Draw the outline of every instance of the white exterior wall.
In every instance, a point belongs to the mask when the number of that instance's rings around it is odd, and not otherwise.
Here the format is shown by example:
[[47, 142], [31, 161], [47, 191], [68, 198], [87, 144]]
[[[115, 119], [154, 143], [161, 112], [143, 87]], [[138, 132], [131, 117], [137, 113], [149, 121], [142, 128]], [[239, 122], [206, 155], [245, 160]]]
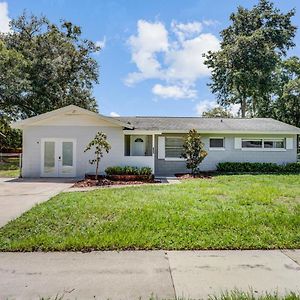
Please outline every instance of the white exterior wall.
[[[202, 162], [200, 166], [200, 170], [205, 171], [212, 171], [216, 170], [216, 167], [219, 162], [269, 162], [279, 164], [293, 163], [297, 161], [297, 135], [284, 135], [280, 134], [264, 135], [259, 134], [255, 135], [239, 134], [202, 134], [202, 140], [208, 153], [208, 154]], [[257, 139], [262, 138], [268, 139], [285, 138], [292, 138], [293, 149], [235, 149], [235, 138]], [[176, 173], [190, 172], [186, 168], [186, 163], [184, 159], [179, 160], [177, 159], [170, 159], [160, 158], [158, 146], [159, 142], [158, 143], [159, 136], [179, 136], [182, 134], [164, 134], [156, 136], [155, 154], [155, 171], [156, 175], [172, 175]], [[224, 149], [209, 149], [209, 138], [213, 137], [221, 137], [225, 138], [225, 145]]]
[[[201, 164], [201, 170], [216, 170], [216, 165], [220, 162], [268, 162], [273, 163], [280, 164], [292, 163], [297, 161], [297, 140], [296, 135], [282, 135], [278, 134], [274, 135], [249, 135], [245, 134], [227, 135], [213, 134], [215, 135], [207, 135], [203, 136], [203, 141], [206, 147], [208, 154]], [[235, 138], [248, 139], [260, 139], [293, 138], [293, 149], [235, 149]], [[217, 149], [209, 149], [209, 137], [225, 137], [225, 148], [221, 150]]]
[[[155, 135], [154, 153], [153, 156], [124, 156], [124, 134], [122, 126], [106, 120], [97, 116], [92, 116], [77, 111], [64, 113], [63, 115], [53, 116], [46, 119], [37, 121], [34, 125], [23, 127], [23, 162], [22, 175], [25, 177], [40, 177], [42, 165], [41, 139], [54, 138], [76, 139], [76, 156], [74, 157], [76, 164], [76, 177], [82, 177], [87, 173], [95, 173], [95, 166], [90, 164], [89, 160], [94, 158], [93, 150], [83, 153], [86, 146], [94, 137], [97, 132], [101, 131], [107, 134], [108, 140], [112, 148], [108, 154], [105, 153], [100, 163], [100, 173], [103, 173], [106, 167], [113, 166], [123, 166], [127, 165], [141, 167], [147, 166], [152, 168], [156, 175], [168, 175], [181, 172], [186, 172], [185, 161], [176, 161], [160, 159], [157, 145], [158, 141], [158, 136], [177, 136], [181, 134], [169, 134]], [[215, 170], [218, 162], [271, 162], [279, 164], [283, 164], [297, 161], [297, 144], [296, 135], [286, 135], [274, 134], [270, 135], [224, 134], [202, 134], [204, 144], [208, 147], [210, 137], [225, 137], [225, 150], [219, 150], [208, 149], [208, 155], [201, 164], [201, 170]], [[293, 138], [293, 149], [279, 150], [235, 149], [235, 137], [246, 138]], [[129, 134], [155, 134], [155, 132], [138, 132], [134, 130]]]
[[95, 165], [90, 165], [89, 160], [94, 158], [93, 154], [93, 150], [83, 153], [86, 146], [94, 137], [97, 132], [101, 131], [107, 134], [108, 140], [111, 146], [111, 150], [107, 155], [106, 152], [100, 162], [100, 173], [103, 173], [106, 167], [111, 166], [123, 166], [128, 165], [141, 167], [146, 166], [154, 168], [154, 156], [142, 157], [124, 156], [124, 136], [122, 127], [113, 125], [104, 124], [101, 126], [60, 126], [49, 126], [45, 125], [37, 126], [29, 126], [23, 129], [23, 162], [22, 173], [23, 177], [41, 177], [41, 171], [42, 158], [41, 147], [41, 139], [52, 138], [59, 138], [76, 139], [76, 157], [74, 158], [76, 162], [76, 177], [82, 177], [87, 173], [95, 173]]

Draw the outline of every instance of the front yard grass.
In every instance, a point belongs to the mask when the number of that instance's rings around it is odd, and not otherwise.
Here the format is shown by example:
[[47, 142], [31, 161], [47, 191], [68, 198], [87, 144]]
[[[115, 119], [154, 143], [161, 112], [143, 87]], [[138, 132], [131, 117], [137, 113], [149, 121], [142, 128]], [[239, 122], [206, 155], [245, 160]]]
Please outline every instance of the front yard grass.
[[0, 177], [17, 177], [20, 175], [19, 166], [19, 158], [5, 158], [2, 160], [0, 160]]
[[300, 300], [300, 295], [299, 293], [291, 292], [284, 295], [280, 295], [277, 293], [267, 293], [260, 295], [252, 291], [248, 292], [245, 292], [237, 290], [233, 290], [224, 293], [219, 296], [211, 296], [207, 299], [212, 300]]
[[84, 251], [95, 250], [150, 249], [255, 249], [300, 248], [300, 175], [232, 175], [230, 176], [216, 176], [211, 179], [202, 179], [186, 180], [179, 184], [102, 189], [88, 192], [62, 193], [48, 201], [37, 206], [0, 230], [0, 251], [29, 251], [80, 250]]

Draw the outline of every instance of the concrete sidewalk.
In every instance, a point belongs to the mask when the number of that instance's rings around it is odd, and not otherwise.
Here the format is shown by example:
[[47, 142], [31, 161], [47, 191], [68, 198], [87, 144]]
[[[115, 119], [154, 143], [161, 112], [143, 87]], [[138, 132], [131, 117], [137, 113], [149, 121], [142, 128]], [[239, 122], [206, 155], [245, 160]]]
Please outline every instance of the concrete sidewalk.
[[161, 299], [173, 299], [177, 297], [183, 297], [191, 299], [205, 299], [212, 294], [218, 295], [223, 291], [237, 288], [248, 292], [250, 288], [255, 292], [260, 293], [276, 291], [282, 295], [290, 291], [300, 292], [300, 250], [290, 251], [277, 251], [127, 251], [117, 252], [113, 251], [84, 253], [57, 252], [51, 253], [0, 253], [0, 299], [39, 299], [39, 297], [54, 297], [58, 295], [64, 295], [64, 299], [148, 299], [152, 295]]

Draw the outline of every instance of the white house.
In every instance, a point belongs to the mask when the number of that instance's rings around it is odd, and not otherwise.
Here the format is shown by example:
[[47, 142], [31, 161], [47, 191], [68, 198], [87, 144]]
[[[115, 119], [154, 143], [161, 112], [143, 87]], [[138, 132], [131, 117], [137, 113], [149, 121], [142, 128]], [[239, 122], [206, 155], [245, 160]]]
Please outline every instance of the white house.
[[185, 134], [191, 129], [196, 129], [202, 136], [208, 154], [201, 165], [201, 170], [215, 170], [218, 162], [270, 162], [281, 164], [296, 162], [297, 158], [297, 136], [300, 132], [299, 128], [268, 118], [258, 118], [246, 119], [234, 118], [230, 119], [190, 117], [107, 117], [72, 105], [34, 117], [13, 123], [13, 127], [23, 129], [23, 160], [22, 173], [24, 177], [82, 177], [87, 173], [94, 173], [94, 166], [90, 165], [89, 161], [93, 156], [93, 151], [84, 153], [85, 148], [99, 130], [106, 133], [112, 150], [102, 158], [99, 171], [103, 172], [107, 166], [147, 166], [151, 167], [155, 175], [171, 175], [182, 172], [186, 172], [185, 161], [181, 158], [183, 139]]

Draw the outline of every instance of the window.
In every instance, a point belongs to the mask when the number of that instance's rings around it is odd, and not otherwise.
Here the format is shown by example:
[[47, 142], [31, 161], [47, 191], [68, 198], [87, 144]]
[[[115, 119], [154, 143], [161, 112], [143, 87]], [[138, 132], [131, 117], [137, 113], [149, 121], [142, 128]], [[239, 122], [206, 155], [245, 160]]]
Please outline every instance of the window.
[[165, 140], [165, 157], [168, 158], [182, 158], [183, 146], [183, 142], [184, 142], [182, 137], [166, 137]]
[[209, 141], [209, 147], [212, 148], [224, 148], [224, 138], [210, 138]]
[[262, 139], [252, 140], [244, 140], [243, 138], [242, 143], [242, 148], [262, 148]]
[[284, 149], [285, 146], [284, 139], [277, 139], [279, 140], [275, 139], [277, 140], [264, 140], [264, 148], [279, 149]]
[[136, 140], [135, 138], [135, 143], [143, 143], [144, 142], [142, 138], [137, 138]]
[[242, 148], [264, 149], [271, 149], [269, 150], [276, 149], [285, 149], [285, 140], [283, 139], [242, 139]]

